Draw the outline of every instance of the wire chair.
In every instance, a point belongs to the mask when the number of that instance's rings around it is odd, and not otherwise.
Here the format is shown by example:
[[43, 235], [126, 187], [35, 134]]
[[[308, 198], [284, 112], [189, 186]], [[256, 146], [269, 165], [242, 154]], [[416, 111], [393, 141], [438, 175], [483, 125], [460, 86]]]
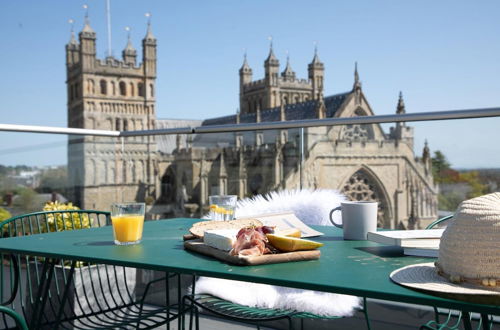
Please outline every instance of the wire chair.
[[[104, 265], [20, 255], [1, 254], [2, 266], [0, 273], [0, 295], [3, 307], [0, 311], [0, 323], [5, 328], [13, 327], [13, 320], [6, 316], [11, 316], [19, 324], [23, 317], [31, 328], [37, 325], [41, 328], [50, 329], [59, 328], [85, 329], [91, 328], [108, 329], [153, 328], [166, 324], [168, 330], [171, 321], [177, 318], [180, 326], [179, 310], [181, 299], [179, 274], [167, 273], [165, 277], [148, 282], [142, 294], [135, 291], [136, 269], [117, 266]], [[73, 210], [71, 211], [54, 211], [38, 212], [14, 217], [0, 223], [0, 232], [3, 238], [69, 230], [77, 230], [110, 224], [110, 213], [91, 210]], [[149, 292], [156, 291], [153, 287], [162, 281], [167, 287], [164, 308], [145, 304]], [[171, 281], [176, 281], [179, 288], [175, 301], [171, 303], [168, 289]], [[43, 301], [45, 306], [42, 311], [40, 306]]]
[[[438, 309], [437, 307], [433, 307], [434, 311], [434, 320], [431, 320], [419, 327], [422, 330], [459, 330], [462, 323], [465, 329], [472, 329], [473, 324], [476, 324], [476, 329], [481, 329], [485, 330], [489, 329], [493, 329], [494, 325], [499, 323], [490, 315], [481, 315], [478, 317], [471, 313], [464, 311], [456, 311], [444, 309]], [[425, 229], [432, 229], [437, 227], [441, 227], [448, 222], [453, 220], [453, 214], [438, 219], [427, 226]]]

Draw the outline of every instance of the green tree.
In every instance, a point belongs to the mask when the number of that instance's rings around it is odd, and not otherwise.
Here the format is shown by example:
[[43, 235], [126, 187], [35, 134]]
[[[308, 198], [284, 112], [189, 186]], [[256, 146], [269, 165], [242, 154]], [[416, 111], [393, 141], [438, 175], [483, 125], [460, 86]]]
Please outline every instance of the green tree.
[[25, 187], [20, 187], [17, 191], [17, 195], [19, 195], [14, 205], [22, 209], [23, 213], [27, 213], [35, 211], [40, 211], [40, 205], [38, 205], [36, 198], [37, 194], [36, 193], [33, 189]]
[[451, 169], [451, 165], [448, 161], [446, 157], [441, 151], [437, 150], [434, 152], [434, 156], [431, 158], [432, 164], [432, 170], [434, 178], [435, 181], [439, 183], [439, 182], [443, 182], [444, 178], [443, 179], [443, 175], [447, 170]]
[[482, 183], [479, 176], [479, 172], [477, 171], [467, 171], [469, 172], [464, 172], [460, 173], [459, 178], [461, 182], [466, 182], [470, 186], [471, 190], [467, 195], [467, 198], [471, 198], [480, 196], [488, 192], [488, 187], [487, 185]]
[[63, 191], [67, 186], [67, 170], [65, 166], [61, 166], [56, 168], [47, 170], [42, 173], [40, 180], [40, 186], [36, 189], [40, 192], [48, 193], [54, 191]]

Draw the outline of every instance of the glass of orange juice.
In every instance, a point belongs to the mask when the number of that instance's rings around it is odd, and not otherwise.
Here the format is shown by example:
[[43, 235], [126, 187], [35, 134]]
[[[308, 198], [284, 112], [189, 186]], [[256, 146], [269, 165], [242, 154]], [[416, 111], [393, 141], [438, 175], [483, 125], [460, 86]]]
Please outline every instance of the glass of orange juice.
[[143, 230], [145, 207], [145, 203], [114, 203], [111, 208], [111, 216], [114, 238], [114, 243], [118, 245], [128, 245], [137, 244], [141, 242]]

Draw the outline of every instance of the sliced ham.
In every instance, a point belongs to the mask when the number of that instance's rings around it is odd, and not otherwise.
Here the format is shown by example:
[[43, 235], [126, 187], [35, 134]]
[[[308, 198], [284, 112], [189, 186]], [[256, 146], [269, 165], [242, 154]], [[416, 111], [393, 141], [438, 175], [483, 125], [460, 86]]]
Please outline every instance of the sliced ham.
[[260, 227], [247, 227], [241, 229], [238, 233], [236, 237], [237, 239], [230, 253], [231, 255], [250, 256], [259, 256], [269, 252], [266, 246], [267, 238]]

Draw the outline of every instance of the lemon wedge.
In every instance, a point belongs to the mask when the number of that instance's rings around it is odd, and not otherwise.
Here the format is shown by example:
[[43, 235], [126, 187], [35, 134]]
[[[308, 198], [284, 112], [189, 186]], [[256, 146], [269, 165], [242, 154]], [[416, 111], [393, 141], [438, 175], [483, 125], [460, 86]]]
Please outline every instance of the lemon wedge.
[[320, 243], [308, 240], [292, 237], [278, 235], [272, 234], [266, 234], [269, 241], [274, 247], [281, 251], [288, 252], [304, 250], [311, 250], [316, 249], [324, 245]]
[[286, 229], [278, 231], [275, 232], [275, 235], [293, 237], [300, 238], [301, 236], [301, 232], [299, 229], [295, 228], [289, 228], [287, 229]]

